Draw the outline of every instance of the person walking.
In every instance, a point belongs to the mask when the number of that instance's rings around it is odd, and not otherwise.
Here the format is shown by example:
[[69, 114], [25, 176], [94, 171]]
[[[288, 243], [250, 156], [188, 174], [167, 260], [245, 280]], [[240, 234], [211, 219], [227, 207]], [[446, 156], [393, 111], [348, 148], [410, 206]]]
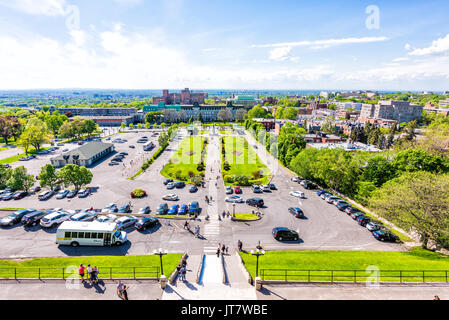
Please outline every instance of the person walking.
[[129, 300], [128, 297], [127, 291], [129, 287], [125, 285], [122, 292], [123, 298], [123, 300]]
[[239, 251], [242, 251], [242, 245], [243, 245], [241, 241], [239, 239], [238, 241], [238, 247]]
[[224, 219], [226, 214], [224, 210], [222, 214], [223, 219]]
[[85, 266], [84, 268], [83, 264], [80, 264], [79, 270], [79, 274], [81, 278], [83, 284], [85, 282], [84, 278]]
[[92, 276], [94, 284], [98, 284], [98, 277], [99, 271], [97, 266], [94, 266], [94, 267], [92, 271]]
[[228, 247], [227, 245], [225, 250], [227, 255], [228, 255], [229, 245]]
[[221, 251], [222, 255], [224, 255], [226, 248], [225, 244], [223, 244], [222, 247]]
[[122, 282], [120, 281], [122, 280], [119, 280], [117, 286], [117, 293], [120, 298], [123, 299], [123, 294], [124, 286]]
[[92, 286], [92, 269], [90, 264], [88, 264], [87, 269], [87, 278], [89, 281]]
[[183, 265], [180, 270], [181, 279], [184, 283], [185, 281], [185, 268]]

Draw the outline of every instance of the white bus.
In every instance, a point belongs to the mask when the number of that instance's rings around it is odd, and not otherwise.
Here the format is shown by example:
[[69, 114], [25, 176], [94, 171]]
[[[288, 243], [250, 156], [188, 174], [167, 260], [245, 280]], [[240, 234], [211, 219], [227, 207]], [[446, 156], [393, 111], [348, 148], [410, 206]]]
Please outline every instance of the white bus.
[[62, 245], [70, 245], [76, 247], [80, 245], [83, 246], [104, 246], [121, 245], [127, 241], [127, 233], [118, 229], [116, 223], [83, 222], [75, 221], [65, 221], [58, 227], [56, 234], [56, 243]]

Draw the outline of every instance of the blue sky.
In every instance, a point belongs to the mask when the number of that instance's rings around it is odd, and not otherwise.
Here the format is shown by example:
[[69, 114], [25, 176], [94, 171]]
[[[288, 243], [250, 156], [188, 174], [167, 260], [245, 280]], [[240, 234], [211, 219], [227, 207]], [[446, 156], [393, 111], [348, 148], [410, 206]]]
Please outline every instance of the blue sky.
[[326, 89], [429, 90], [449, 90], [449, 3], [445, 1], [312, 1], [194, 0], [77, 0], [0, 0], [0, 89], [55, 88], [100, 88], [153, 89], [190, 87], [196, 89]]

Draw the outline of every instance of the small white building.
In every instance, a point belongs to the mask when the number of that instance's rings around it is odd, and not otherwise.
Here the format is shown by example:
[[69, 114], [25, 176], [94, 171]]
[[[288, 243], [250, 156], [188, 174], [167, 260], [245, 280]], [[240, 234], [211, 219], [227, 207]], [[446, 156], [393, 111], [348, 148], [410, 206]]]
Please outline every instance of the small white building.
[[82, 166], [89, 166], [93, 164], [107, 155], [114, 151], [114, 144], [101, 142], [102, 141], [94, 141], [85, 144], [77, 148], [50, 159], [52, 165], [56, 167], [62, 167], [68, 164], [74, 164]]

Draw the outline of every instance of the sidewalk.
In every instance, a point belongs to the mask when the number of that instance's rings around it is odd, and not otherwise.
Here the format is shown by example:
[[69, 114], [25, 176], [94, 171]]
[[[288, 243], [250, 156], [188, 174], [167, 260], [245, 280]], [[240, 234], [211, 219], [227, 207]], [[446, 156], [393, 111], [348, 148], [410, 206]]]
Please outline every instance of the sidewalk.
[[[82, 284], [77, 279], [75, 283], [69, 283], [66, 287], [66, 281], [58, 280], [48, 280], [44, 281], [34, 280], [8, 281], [0, 281], [0, 300], [120, 300], [116, 292], [117, 281], [106, 280], [92, 287], [90, 284]], [[162, 296], [162, 291], [158, 282], [154, 280], [122, 280], [125, 285], [129, 286], [128, 293], [129, 300], [159, 300]]]

